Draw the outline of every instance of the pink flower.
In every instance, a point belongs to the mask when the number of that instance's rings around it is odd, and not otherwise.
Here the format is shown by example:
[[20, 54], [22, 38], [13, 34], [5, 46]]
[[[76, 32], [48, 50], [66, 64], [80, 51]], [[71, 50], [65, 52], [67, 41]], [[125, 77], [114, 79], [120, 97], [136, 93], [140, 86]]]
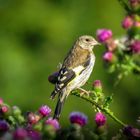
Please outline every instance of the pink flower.
[[111, 52], [116, 50], [117, 46], [117, 45], [114, 39], [110, 38], [112, 39], [107, 40], [105, 45], [108, 51], [112, 51]]
[[8, 112], [9, 108], [6, 106], [2, 106], [1, 109], [2, 112], [4, 113]]
[[104, 43], [109, 39], [112, 38], [112, 31], [108, 29], [98, 29], [96, 35], [97, 33], [97, 37], [99, 41], [99, 42]]
[[27, 133], [28, 133], [28, 137], [31, 138], [28, 140], [41, 140], [41, 136], [39, 132], [32, 130], [28, 130]]
[[86, 115], [80, 112], [73, 112], [71, 113], [69, 118], [71, 123], [75, 123], [81, 125], [79, 126], [83, 126], [87, 124], [87, 121], [88, 119]]
[[13, 108], [13, 114], [14, 116], [18, 116], [21, 115], [21, 111], [19, 107], [15, 106], [11, 107]]
[[132, 27], [134, 22], [133, 18], [130, 16], [126, 16], [122, 22], [122, 26], [124, 29], [128, 29]]
[[51, 111], [51, 109], [46, 105], [44, 105], [40, 107], [39, 112], [43, 117], [45, 117], [49, 115], [50, 115]]
[[31, 112], [29, 112], [27, 116], [27, 119], [30, 124], [35, 124], [40, 120], [40, 116]]
[[100, 112], [98, 112], [97, 114], [96, 112], [95, 121], [98, 127], [99, 126], [103, 126], [106, 122], [107, 119], [106, 118], [104, 114]]
[[133, 53], [138, 54], [140, 53], [140, 40], [137, 40], [133, 42], [130, 46], [131, 49]]
[[27, 137], [27, 131], [26, 130], [22, 128], [18, 128], [14, 133], [13, 135], [14, 139], [15, 140], [25, 140]]
[[95, 80], [93, 84], [94, 90], [98, 92], [102, 92], [102, 84], [100, 80]]
[[107, 61], [108, 62], [112, 62], [113, 58], [113, 53], [109, 51], [107, 52], [105, 52], [103, 56], [103, 60]]
[[48, 125], [49, 125], [53, 126], [57, 131], [60, 127], [59, 122], [58, 123], [57, 119], [54, 119], [50, 117], [48, 120], [47, 119], [45, 123]]

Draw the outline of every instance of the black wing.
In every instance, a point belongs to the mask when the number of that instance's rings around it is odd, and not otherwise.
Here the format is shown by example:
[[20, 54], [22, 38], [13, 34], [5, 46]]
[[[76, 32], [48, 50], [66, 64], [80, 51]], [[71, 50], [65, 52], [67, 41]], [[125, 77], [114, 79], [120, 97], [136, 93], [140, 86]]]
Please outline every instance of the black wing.
[[67, 86], [68, 83], [76, 76], [74, 71], [71, 69], [65, 68], [67, 67], [62, 67], [59, 72], [57, 84], [56, 82], [55, 86], [55, 90], [52, 92], [51, 97], [53, 100], [54, 98], [57, 93], [61, 93], [62, 89]]

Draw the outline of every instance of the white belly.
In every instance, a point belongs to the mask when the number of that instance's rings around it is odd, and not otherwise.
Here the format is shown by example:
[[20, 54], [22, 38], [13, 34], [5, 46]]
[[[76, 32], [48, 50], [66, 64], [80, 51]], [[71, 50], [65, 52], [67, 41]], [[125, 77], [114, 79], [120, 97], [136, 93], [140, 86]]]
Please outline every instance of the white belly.
[[92, 72], [95, 60], [95, 58], [93, 54], [92, 53], [91, 58], [89, 65], [85, 68], [87, 69], [83, 70], [83, 71], [78, 77], [77, 75], [77, 79], [76, 77], [70, 84], [70, 87], [68, 87], [72, 90], [73, 90], [82, 86], [86, 83], [90, 76]]

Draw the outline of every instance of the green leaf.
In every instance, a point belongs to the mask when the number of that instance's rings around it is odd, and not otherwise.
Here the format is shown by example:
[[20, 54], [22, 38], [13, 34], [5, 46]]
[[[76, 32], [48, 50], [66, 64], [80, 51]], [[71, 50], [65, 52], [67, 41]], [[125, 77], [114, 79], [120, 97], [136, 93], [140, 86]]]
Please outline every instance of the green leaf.
[[107, 97], [105, 98], [105, 102], [103, 106], [105, 108], [109, 108], [109, 107], [113, 100], [112, 96], [114, 95], [112, 93], [112, 95]]

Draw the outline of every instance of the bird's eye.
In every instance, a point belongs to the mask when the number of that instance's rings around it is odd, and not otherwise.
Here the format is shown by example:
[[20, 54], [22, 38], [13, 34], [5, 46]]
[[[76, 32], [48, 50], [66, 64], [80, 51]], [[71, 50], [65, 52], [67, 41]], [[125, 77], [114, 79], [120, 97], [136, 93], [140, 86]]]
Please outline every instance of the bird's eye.
[[86, 41], [87, 42], [91, 41], [87, 38]]

